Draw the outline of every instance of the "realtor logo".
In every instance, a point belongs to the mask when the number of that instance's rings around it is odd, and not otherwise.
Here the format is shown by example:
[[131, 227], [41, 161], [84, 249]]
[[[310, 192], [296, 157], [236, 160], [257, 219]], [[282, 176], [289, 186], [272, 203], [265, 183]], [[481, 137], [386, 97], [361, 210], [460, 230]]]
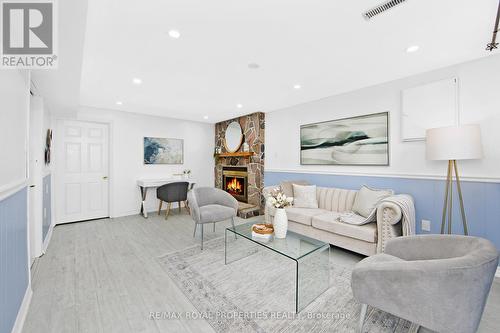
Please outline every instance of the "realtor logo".
[[9, 0], [0, 0], [1, 8], [2, 29], [1, 56], [1, 68], [56, 68], [57, 62], [55, 43], [55, 4], [53, 0], [37, 0], [29, 2], [25, 2]]

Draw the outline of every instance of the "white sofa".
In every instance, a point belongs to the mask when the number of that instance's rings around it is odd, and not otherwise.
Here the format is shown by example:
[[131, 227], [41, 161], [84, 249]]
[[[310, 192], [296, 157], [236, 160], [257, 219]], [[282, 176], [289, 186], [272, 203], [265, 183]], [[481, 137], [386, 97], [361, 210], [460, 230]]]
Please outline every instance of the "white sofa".
[[[285, 208], [287, 213], [289, 230], [315, 239], [368, 256], [382, 252], [388, 240], [402, 235], [401, 219], [402, 215], [400, 207], [390, 202], [382, 202], [377, 206], [376, 222], [358, 226], [341, 222], [337, 220], [341, 213], [351, 211], [358, 191], [335, 188], [317, 187], [316, 194], [319, 208], [298, 208], [291, 206]], [[274, 216], [275, 209], [271, 204], [266, 204], [265, 214], [267, 223], [271, 223]], [[264, 188], [263, 193], [267, 200], [271, 192], [280, 186], [270, 186]]]

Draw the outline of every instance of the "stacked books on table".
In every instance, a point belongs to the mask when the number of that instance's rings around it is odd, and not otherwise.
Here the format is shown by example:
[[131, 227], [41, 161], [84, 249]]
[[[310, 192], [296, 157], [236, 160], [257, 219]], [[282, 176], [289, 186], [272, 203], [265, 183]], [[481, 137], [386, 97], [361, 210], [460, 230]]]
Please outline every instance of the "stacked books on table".
[[272, 239], [274, 231], [273, 225], [271, 224], [256, 224], [252, 225], [252, 238], [261, 241], [267, 241], [271, 239]]

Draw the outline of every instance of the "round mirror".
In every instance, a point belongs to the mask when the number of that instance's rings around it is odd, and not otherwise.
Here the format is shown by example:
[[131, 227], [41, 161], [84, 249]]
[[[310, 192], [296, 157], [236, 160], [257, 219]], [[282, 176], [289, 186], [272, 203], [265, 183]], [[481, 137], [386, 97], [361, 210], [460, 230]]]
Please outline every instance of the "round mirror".
[[225, 133], [225, 146], [227, 151], [231, 153], [237, 152], [242, 143], [243, 136], [241, 127], [238, 122], [234, 121], [228, 125], [228, 126]]

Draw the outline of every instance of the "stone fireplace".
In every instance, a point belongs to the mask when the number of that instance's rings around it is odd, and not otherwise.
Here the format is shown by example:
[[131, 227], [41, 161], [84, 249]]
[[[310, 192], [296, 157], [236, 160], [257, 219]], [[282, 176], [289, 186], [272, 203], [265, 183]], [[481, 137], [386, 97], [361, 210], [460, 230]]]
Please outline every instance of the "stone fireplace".
[[[220, 122], [215, 125], [215, 146], [221, 148], [221, 154], [215, 156], [215, 186], [228, 192], [236, 198], [240, 203], [239, 216], [245, 218], [263, 214], [264, 210], [264, 200], [262, 195], [262, 191], [264, 184], [264, 160], [265, 114], [259, 112]], [[249, 145], [249, 153], [252, 155], [245, 155], [242, 148], [237, 152], [233, 154], [227, 154], [224, 143], [225, 133], [227, 127], [232, 121], [237, 121], [241, 126], [244, 137], [243, 141]]]
[[248, 175], [246, 167], [241, 167], [223, 166], [222, 171], [222, 189], [229, 193], [239, 201], [246, 203], [248, 202]]

